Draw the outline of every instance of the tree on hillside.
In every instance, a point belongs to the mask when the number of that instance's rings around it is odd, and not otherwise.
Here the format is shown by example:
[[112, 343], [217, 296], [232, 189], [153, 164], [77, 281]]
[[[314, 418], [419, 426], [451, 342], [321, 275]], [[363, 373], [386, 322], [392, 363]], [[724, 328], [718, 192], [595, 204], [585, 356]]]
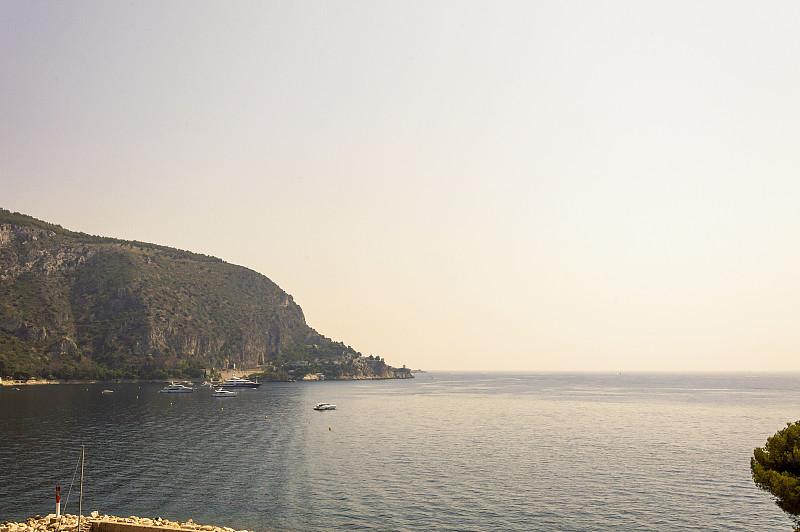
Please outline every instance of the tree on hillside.
[[754, 449], [754, 455], [751, 459], [751, 469], [753, 480], [758, 487], [772, 494], [775, 498], [776, 504], [783, 510], [792, 516], [795, 521], [794, 531], [800, 532], [800, 421], [793, 423], [788, 423], [786, 427], [767, 439], [766, 446]]

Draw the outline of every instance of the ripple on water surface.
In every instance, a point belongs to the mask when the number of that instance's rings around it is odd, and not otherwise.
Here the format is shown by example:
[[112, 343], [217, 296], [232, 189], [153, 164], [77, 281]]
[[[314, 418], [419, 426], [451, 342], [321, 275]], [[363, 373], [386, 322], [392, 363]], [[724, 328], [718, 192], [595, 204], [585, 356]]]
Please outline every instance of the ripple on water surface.
[[[159, 394], [160, 385], [114, 384], [112, 394], [100, 393], [107, 385], [22, 386], [19, 391], [0, 388], [0, 520], [18, 520], [52, 511], [55, 484], [62, 485], [64, 500], [83, 444], [86, 448], [84, 511], [199, 521], [255, 530], [598, 530], [654, 530], [753, 531], [789, 528], [789, 520], [750, 480], [749, 459], [753, 449], [794, 418], [798, 405], [786, 401], [786, 390], [800, 388], [800, 376], [548, 375], [427, 373], [409, 381], [370, 381], [267, 384], [229, 399], [212, 398], [207, 387], [192, 394]], [[340, 405], [335, 411], [315, 412], [311, 407], [322, 400]]]

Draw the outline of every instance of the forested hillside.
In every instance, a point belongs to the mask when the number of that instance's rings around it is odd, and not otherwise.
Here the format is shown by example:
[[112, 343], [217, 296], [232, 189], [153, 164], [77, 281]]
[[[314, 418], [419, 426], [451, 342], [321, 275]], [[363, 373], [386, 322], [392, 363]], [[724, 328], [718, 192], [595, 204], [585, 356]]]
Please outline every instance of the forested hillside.
[[302, 310], [290, 296], [263, 274], [207, 256], [153, 244], [87, 235], [0, 208], [0, 376], [81, 379], [201, 377], [211, 368], [235, 367], [253, 369], [265, 378], [283, 380], [318, 374], [327, 378], [378, 378], [411, 377], [409, 370], [391, 368], [380, 357], [364, 357], [348, 346], [324, 337], [306, 324]]

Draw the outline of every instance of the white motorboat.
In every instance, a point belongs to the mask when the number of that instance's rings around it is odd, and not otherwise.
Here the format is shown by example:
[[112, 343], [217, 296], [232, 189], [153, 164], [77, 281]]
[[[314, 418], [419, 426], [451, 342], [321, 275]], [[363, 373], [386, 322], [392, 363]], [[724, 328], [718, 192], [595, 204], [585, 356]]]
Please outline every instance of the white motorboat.
[[220, 388], [213, 390], [212, 395], [214, 397], [235, 397], [239, 394], [238, 393], [230, 390], [227, 390]]
[[216, 385], [220, 388], [257, 388], [262, 384], [250, 380], [236, 377], [235, 370], [233, 376], [229, 379], [223, 382]]
[[159, 393], [191, 393], [194, 391], [193, 388], [182, 384], [171, 383], [170, 385], [159, 391]]
[[314, 410], [333, 410], [335, 409], [337, 405], [333, 404], [325, 403], [318, 403], [314, 408]]

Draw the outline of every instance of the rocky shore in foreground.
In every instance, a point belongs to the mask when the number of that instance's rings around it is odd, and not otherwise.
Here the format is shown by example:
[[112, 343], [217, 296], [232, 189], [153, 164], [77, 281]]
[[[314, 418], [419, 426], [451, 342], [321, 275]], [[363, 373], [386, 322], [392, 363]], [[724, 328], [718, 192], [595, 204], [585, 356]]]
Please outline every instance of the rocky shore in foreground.
[[214, 532], [251, 532], [249, 531], [236, 531], [229, 527], [195, 524], [191, 519], [185, 522], [171, 521], [159, 518], [153, 519], [133, 516], [125, 518], [99, 514], [96, 510], [88, 516], [82, 516], [80, 530], [78, 531], [78, 515], [64, 514], [58, 519], [54, 513], [44, 517], [37, 515], [21, 523], [7, 522], [0, 525], [0, 532], [91, 532], [93, 524], [103, 522], [116, 523], [148, 527], [157, 527], [161, 529], [170, 529], [191, 531]]

